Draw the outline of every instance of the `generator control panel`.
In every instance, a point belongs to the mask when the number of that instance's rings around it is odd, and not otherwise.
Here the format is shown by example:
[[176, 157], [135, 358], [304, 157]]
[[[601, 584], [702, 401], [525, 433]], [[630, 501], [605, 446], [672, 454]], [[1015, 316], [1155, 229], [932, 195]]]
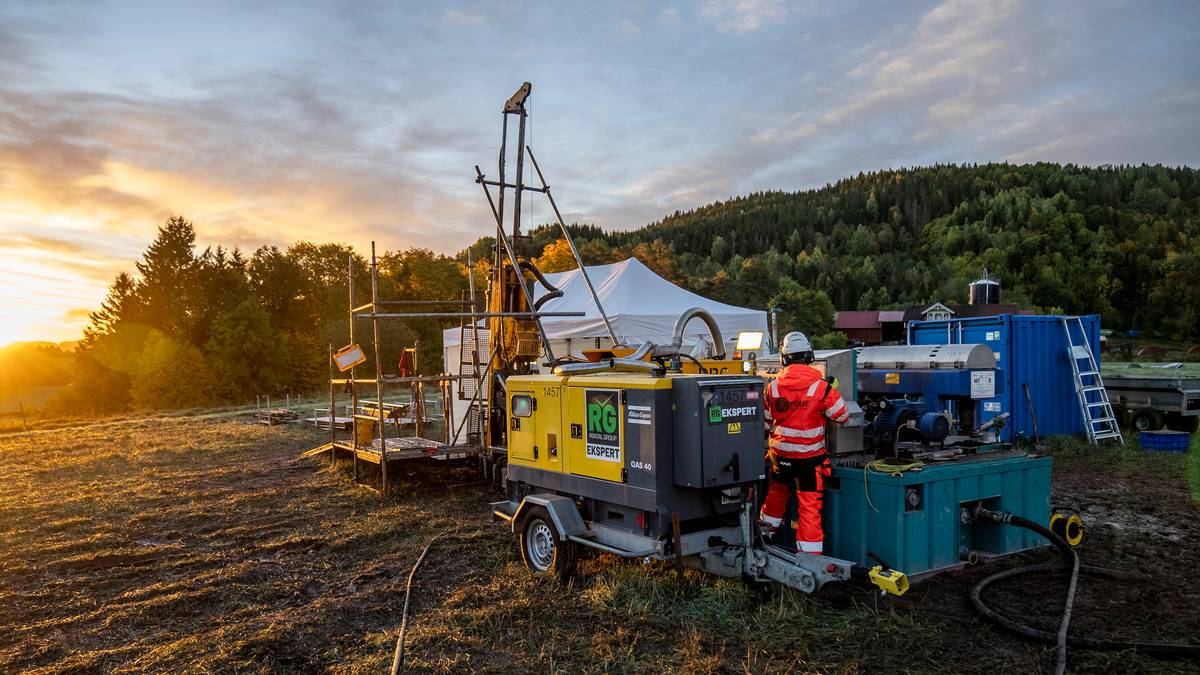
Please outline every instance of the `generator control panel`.
[[674, 390], [675, 422], [674, 484], [683, 487], [705, 488], [733, 486], [758, 481], [765, 473], [763, 443], [764, 435], [763, 380], [755, 377], [726, 377], [676, 379]]

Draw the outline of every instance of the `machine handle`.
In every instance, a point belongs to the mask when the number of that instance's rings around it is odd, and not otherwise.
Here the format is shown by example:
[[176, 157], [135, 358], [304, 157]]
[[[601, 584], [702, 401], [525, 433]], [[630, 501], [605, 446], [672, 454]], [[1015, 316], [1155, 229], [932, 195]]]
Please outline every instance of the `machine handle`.
[[734, 481], [740, 481], [740, 454], [735, 453], [729, 463], [724, 468], [723, 470], [732, 471]]

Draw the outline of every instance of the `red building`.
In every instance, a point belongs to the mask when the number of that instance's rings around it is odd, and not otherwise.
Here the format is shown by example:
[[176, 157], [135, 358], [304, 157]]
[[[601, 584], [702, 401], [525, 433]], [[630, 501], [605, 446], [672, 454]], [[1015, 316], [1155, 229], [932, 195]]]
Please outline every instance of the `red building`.
[[880, 311], [839, 311], [835, 316], [835, 330], [842, 332], [848, 337], [852, 344], [859, 345], [878, 345], [883, 341], [882, 334], [882, 327], [879, 320]]

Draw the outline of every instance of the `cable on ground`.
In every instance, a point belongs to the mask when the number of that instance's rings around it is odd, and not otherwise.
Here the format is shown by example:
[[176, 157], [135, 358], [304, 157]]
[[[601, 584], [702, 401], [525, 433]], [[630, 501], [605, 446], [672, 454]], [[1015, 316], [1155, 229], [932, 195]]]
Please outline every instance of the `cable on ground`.
[[412, 585], [415, 575], [433, 544], [443, 535], [439, 534], [432, 538], [426, 545], [411, 570], [407, 580], [400, 632], [396, 644], [391, 671], [391, 675], [397, 675], [403, 667], [404, 659], [404, 647]]

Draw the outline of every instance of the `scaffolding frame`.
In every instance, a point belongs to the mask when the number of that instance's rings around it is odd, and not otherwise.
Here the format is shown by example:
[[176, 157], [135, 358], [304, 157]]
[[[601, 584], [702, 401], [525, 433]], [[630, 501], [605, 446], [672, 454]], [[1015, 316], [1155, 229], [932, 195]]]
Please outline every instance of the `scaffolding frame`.
[[[347, 274], [348, 292], [349, 344], [356, 344], [358, 319], [371, 320], [370, 340], [374, 364], [374, 377], [359, 377], [359, 365], [350, 367], [345, 377], [338, 377], [333, 346], [329, 344], [329, 442], [305, 454], [310, 456], [329, 451], [331, 466], [340, 457], [348, 457], [352, 463], [355, 482], [361, 482], [361, 463], [380, 466], [381, 490], [388, 490], [390, 463], [420, 458], [459, 459], [482, 456], [490, 450], [482, 443], [458, 443], [467, 416], [455, 426], [452, 385], [463, 376], [445, 372], [435, 375], [389, 376], [384, 371], [380, 321], [385, 320], [406, 320], [427, 318], [468, 321], [475, 327], [480, 319], [499, 317], [531, 318], [540, 324], [539, 318], [549, 316], [581, 316], [582, 312], [481, 312], [475, 305], [473, 287], [470, 300], [384, 300], [379, 297], [379, 261], [373, 241], [368, 269], [370, 280], [370, 302], [356, 305], [354, 254], [348, 256]], [[430, 420], [425, 409], [427, 384], [437, 384], [437, 401], [442, 413], [442, 439], [424, 438], [425, 426]], [[385, 395], [389, 386], [408, 386], [413, 396], [407, 415], [415, 431], [411, 437], [402, 435], [405, 421], [403, 404], [387, 402]], [[343, 387], [350, 397], [348, 439], [339, 439], [338, 387]], [[475, 382], [475, 403], [491, 370], [490, 359], [487, 367]], [[374, 386], [374, 400], [361, 398], [361, 386]], [[396, 311], [411, 307], [418, 311]], [[389, 426], [396, 432], [389, 436]]]

